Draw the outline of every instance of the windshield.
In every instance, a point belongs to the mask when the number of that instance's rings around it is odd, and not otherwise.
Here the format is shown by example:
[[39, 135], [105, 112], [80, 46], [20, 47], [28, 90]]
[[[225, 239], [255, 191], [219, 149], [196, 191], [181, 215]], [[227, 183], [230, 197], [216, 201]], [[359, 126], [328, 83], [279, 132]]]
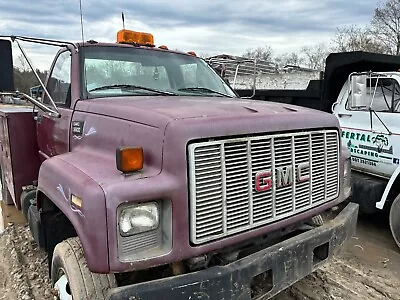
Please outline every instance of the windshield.
[[235, 93], [214, 71], [205, 61], [199, 58], [183, 54], [148, 49], [99, 46], [84, 48], [84, 62], [83, 91], [85, 98], [109, 97], [117, 96], [154, 95], [162, 96], [177, 95], [205, 96], [220, 97], [236, 97]]

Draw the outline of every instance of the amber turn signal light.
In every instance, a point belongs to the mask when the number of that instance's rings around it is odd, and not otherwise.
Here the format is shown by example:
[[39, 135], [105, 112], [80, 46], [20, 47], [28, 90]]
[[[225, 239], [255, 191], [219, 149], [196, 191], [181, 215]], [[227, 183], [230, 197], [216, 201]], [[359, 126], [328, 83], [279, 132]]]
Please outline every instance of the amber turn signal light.
[[127, 173], [137, 171], [143, 169], [143, 148], [141, 147], [119, 147], [121, 148], [117, 148], [116, 155], [116, 159], [117, 169], [123, 173]]

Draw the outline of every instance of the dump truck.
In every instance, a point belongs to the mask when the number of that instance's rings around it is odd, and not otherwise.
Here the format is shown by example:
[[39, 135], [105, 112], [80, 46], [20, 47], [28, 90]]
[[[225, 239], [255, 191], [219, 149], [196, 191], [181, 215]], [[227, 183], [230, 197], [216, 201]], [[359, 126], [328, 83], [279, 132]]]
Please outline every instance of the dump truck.
[[[171, 51], [165, 46], [156, 47], [152, 34], [122, 30], [117, 33], [117, 43], [104, 43], [92, 40], [76, 43], [18, 36], [3, 37], [2, 45], [9, 48], [8, 39], [15, 43], [34, 70], [23, 43], [38, 43], [60, 48], [52, 64], [47, 82], [40, 82], [42, 94], [37, 97], [14, 91], [12, 86], [2, 88], [2, 95], [14, 95], [32, 102], [31, 108], [0, 107], [1, 166], [5, 199], [24, 212], [35, 240], [48, 254], [51, 280], [61, 299], [197, 299], [265, 299], [277, 294], [328, 261], [355, 232], [358, 210], [357, 204], [344, 203], [351, 193], [350, 174], [351, 164], [349, 151], [341, 144], [339, 124], [334, 115], [291, 105], [270, 103], [240, 98], [222, 78], [202, 59], [192, 52], [186, 53]], [[12, 61], [11, 56], [3, 55], [2, 60]]]

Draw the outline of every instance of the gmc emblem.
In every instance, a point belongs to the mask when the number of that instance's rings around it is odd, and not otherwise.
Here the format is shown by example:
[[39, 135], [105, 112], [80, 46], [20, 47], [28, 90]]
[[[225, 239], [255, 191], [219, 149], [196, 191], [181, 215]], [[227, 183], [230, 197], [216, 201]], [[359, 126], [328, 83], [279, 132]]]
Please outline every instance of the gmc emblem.
[[[288, 186], [293, 184], [293, 167], [291, 164], [290, 166], [278, 167], [276, 169], [276, 187], [278, 188]], [[258, 192], [264, 192], [270, 190], [272, 187], [272, 171], [268, 170], [268, 171], [257, 172], [255, 176], [255, 190]], [[304, 174], [304, 170], [309, 168], [309, 163], [305, 162], [298, 165], [295, 170], [296, 172], [295, 177], [297, 183], [308, 181], [310, 178], [310, 176]]]

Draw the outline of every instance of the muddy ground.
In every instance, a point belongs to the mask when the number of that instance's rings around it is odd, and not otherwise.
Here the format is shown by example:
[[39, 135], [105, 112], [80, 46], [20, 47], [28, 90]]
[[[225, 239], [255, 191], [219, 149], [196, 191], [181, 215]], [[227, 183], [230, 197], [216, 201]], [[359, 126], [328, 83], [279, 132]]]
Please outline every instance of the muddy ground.
[[[340, 299], [400, 299], [400, 251], [392, 240], [386, 216], [382, 215], [360, 217], [356, 236], [351, 239], [343, 249], [332, 261], [312, 274], [274, 298], [276, 300], [309, 299], [317, 300]], [[8, 208], [5, 213], [3, 208], [4, 222], [10, 226], [0, 236], [0, 300], [29, 299], [56, 299], [55, 293], [51, 288], [47, 273], [47, 257], [42, 251], [38, 250], [29, 234], [29, 229], [22, 224], [18, 214]], [[16, 220], [16, 224], [11, 224], [12, 220]]]
[[347, 299], [351, 300], [360, 299], [400, 299], [400, 250], [392, 239], [386, 214], [379, 214], [370, 216], [360, 215], [359, 217], [356, 235], [347, 243], [341, 252], [336, 255], [332, 261], [309, 276], [299, 282], [278, 296], [275, 300], [304, 299], [322, 300], [335, 299]]

